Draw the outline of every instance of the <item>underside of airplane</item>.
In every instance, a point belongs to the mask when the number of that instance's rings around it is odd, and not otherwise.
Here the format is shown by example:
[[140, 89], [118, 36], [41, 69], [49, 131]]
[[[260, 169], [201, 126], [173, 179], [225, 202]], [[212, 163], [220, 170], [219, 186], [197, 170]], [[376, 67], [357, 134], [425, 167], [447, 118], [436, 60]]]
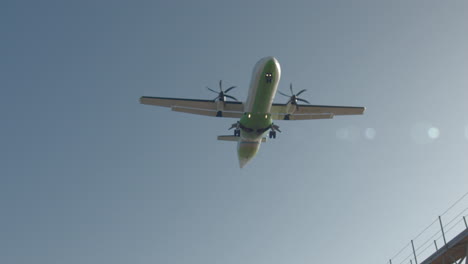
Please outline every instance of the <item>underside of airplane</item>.
[[217, 97], [212, 100], [155, 97], [143, 96], [139, 100], [143, 104], [167, 107], [173, 111], [192, 114], [224, 118], [235, 118], [240, 119], [230, 127], [234, 130], [232, 135], [218, 136], [218, 140], [232, 141], [237, 142], [237, 149], [240, 168], [244, 167], [258, 152], [261, 143], [266, 141], [267, 131], [269, 138], [276, 138], [276, 132], [281, 132], [278, 126], [272, 120], [299, 120], [322, 119], [330, 119], [337, 115], [362, 115], [366, 107], [312, 105], [306, 100], [299, 97], [306, 89], [302, 90], [295, 94], [291, 83], [290, 88], [290, 95], [281, 92], [277, 92], [290, 99], [284, 104], [273, 103], [277, 90], [281, 74], [280, 64], [275, 57], [266, 57], [257, 62], [254, 68], [246, 102], [240, 102], [234, 97], [227, 93], [236, 87], [232, 86], [223, 91], [221, 80], [219, 83], [219, 92], [207, 87], [211, 91], [217, 93]]

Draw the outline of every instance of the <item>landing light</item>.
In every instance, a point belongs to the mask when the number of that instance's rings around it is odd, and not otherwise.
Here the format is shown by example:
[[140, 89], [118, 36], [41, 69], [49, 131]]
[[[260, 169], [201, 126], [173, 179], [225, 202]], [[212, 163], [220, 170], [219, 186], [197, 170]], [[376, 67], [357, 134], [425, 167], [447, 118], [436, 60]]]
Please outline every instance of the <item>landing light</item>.
[[248, 118], [251, 118], [251, 114], [248, 114]]
[[265, 119], [269, 118], [268, 117], [268, 115], [265, 115]]

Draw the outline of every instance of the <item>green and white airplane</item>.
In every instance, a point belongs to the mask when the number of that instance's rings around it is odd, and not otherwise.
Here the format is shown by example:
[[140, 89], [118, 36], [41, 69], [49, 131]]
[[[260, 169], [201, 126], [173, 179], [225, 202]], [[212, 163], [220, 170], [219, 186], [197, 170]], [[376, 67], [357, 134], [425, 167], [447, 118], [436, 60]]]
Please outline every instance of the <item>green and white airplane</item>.
[[[240, 102], [234, 97], [227, 94], [230, 90], [235, 89], [235, 85], [225, 90], [222, 89], [222, 82], [219, 83], [219, 92], [206, 87], [211, 91], [219, 94], [214, 100], [205, 100], [174, 98], [152, 97], [144, 96], [139, 99], [142, 104], [170, 107], [172, 111], [216, 117], [239, 118], [238, 122], [232, 125], [230, 129], [234, 129], [234, 135], [218, 136], [218, 140], [233, 141], [237, 142], [237, 148], [239, 164], [242, 169], [257, 153], [261, 143], [266, 141], [265, 133], [269, 130], [269, 138], [276, 138], [276, 132], [281, 132], [278, 126], [274, 124], [272, 120], [298, 120], [321, 119], [329, 119], [337, 115], [361, 115], [366, 110], [362, 107], [312, 105], [306, 100], [298, 97], [307, 90], [303, 89], [295, 95], [290, 85], [291, 96], [278, 92], [290, 99], [284, 104], [273, 103], [280, 78], [281, 70], [278, 60], [273, 57], [265, 57], [255, 65], [246, 102]], [[227, 101], [228, 97], [235, 101]], [[300, 106], [299, 102], [307, 103]]]

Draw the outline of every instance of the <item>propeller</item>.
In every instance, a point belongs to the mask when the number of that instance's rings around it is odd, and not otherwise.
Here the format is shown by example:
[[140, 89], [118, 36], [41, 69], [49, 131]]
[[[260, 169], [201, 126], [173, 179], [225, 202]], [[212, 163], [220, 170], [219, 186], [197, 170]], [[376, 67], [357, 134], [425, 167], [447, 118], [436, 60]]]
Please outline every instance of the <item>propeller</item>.
[[277, 131], [281, 133], [281, 130], [280, 130], [278, 125], [273, 124], [272, 123], [271, 128], [273, 131]]
[[231, 126], [228, 130], [234, 129], [232, 128], [239, 129], [240, 127], [240, 123], [238, 120], [237, 123], [232, 124]]
[[306, 91], [306, 89], [304, 89], [300, 91], [296, 94], [294, 94], [292, 87], [292, 82], [290, 85], [290, 89], [291, 95], [288, 95], [279, 91], [278, 92], [282, 95], [290, 98], [286, 104], [292, 103], [294, 105], [298, 106], [298, 101], [303, 102], [309, 104], [310, 104], [310, 102], [304, 99], [298, 97], [302, 94], [302, 93]]
[[219, 99], [219, 101], [225, 102], [227, 98], [234, 99], [232, 100], [239, 101], [234, 97], [226, 94], [229, 92], [229, 91], [235, 88], [236, 88], [236, 86], [232, 86], [227, 89], [224, 91], [222, 88], [222, 80], [220, 80], [219, 85], [219, 92], [212, 89], [208, 87], [205, 87], [210, 91], [218, 94], [219, 95], [212, 100], [216, 100]]

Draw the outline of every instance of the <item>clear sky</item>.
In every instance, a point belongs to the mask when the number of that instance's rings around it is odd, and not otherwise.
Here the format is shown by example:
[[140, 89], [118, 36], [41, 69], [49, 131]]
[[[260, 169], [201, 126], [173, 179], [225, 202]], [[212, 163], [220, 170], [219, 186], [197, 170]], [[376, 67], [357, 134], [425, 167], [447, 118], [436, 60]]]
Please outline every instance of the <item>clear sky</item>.
[[[401, 0], [391, 1], [278, 1], [153, 1], [145, 0], [123, 1], [24, 1], [2, 0], [0, 6], [0, 263], [135, 263], [246, 264], [321, 263], [339, 260], [349, 263], [384, 263], [464, 193], [468, 186], [468, 1]], [[254, 64], [261, 58], [269, 55], [277, 57], [282, 67], [280, 90], [286, 92], [291, 81], [296, 90], [309, 89], [302, 97], [316, 104], [367, 106], [366, 115], [313, 121], [278, 122], [283, 132], [276, 139], [263, 144], [257, 157], [242, 170], [238, 166], [235, 143], [216, 141], [216, 136], [224, 134], [235, 120], [186, 115], [137, 103], [141, 95], [211, 99], [215, 96], [204, 87], [215, 88], [221, 78], [227, 86], [238, 85], [231, 94], [244, 101]], [[283, 103], [287, 98], [279, 96], [274, 101]]]

